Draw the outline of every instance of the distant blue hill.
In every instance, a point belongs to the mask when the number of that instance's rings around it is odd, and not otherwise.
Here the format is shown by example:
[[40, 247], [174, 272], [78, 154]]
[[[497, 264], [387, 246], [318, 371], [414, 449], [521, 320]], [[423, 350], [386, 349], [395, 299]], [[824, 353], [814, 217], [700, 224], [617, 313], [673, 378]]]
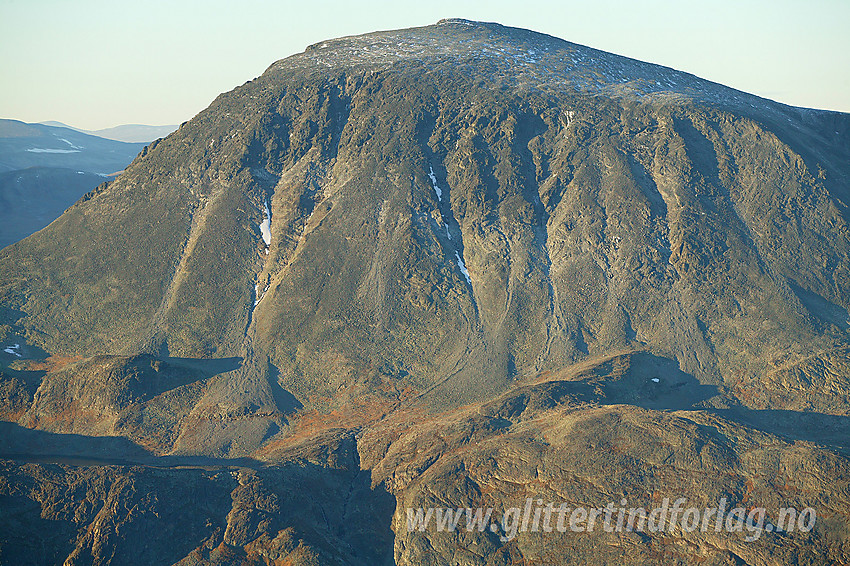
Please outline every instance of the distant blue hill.
[[83, 195], [122, 170], [131, 162], [146, 144], [117, 141], [64, 126], [25, 123], [17, 120], [0, 119], [0, 248], [18, 241], [48, 225]]
[[112, 140], [132, 143], [145, 142], [149, 142], [166, 136], [177, 129], [178, 125], [163, 125], [159, 126], [135, 124], [128, 124], [96, 130], [85, 130], [78, 128], [56, 121], [41, 122], [43, 125], [66, 128]]

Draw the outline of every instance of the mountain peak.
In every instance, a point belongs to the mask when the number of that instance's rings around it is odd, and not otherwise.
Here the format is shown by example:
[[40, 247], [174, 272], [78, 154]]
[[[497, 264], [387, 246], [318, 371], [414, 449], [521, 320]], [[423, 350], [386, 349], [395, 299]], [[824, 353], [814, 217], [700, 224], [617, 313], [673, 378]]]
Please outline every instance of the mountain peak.
[[[696, 508], [758, 504], [762, 510], [816, 508], [819, 516], [845, 517], [850, 444], [850, 144], [850, 116], [802, 113], [680, 72], [499, 24], [450, 20], [429, 26], [329, 40], [272, 65], [263, 76], [225, 94], [165, 139], [151, 144], [117, 179], [95, 189], [44, 230], [0, 251], [0, 413], [7, 421], [0, 447], [10, 454], [71, 456], [105, 454], [131, 464], [231, 466], [231, 470], [127, 471], [129, 481], [0, 462], [0, 498], [16, 512], [0, 516], [0, 545], [7, 563], [32, 560], [31, 532], [48, 531], [42, 562], [200, 563], [385, 564], [473, 563], [647, 564], [662, 554], [673, 563], [846, 563], [847, 536], [835, 520], [810, 532], [770, 534], [744, 545], [745, 532], [708, 532], [586, 533], [575, 537], [522, 532], [508, 545], [493, 532], [405, 530], [405, 508], [517, 509], [536, 495], [599, 508], [621, 496], [643, 510], [684, 496]], [[144, 534], [158, 530], [175, 534], [155, 557]], [[178, 489], [178, 477], [203, 479], [195, 490]], [[114, 501], [101, 512], [90, 501]], [[177, 498], [181, 512], [162, 505]], [[369, 487], [387, 492], [377, 501]]]
[[267, 72], [307, 71], [319, 72], [363, 67], [375, 71], [410, 65], [423, 65], [426, 72], [442, 73], [452, 68], [476, 75], [495, 89], [504, 88], [544, 92], [549, 94], [572, 93], [599, 95], [650, 102], [685, 103], [692, 101], [733, 108], [785, 113], [790, 107], [703, 79], [689, 73], [607, 52], [527, 29], [510, 27], [491, 22], [482, 22], [450, 17], [428, 26], [377, 32], [328, 40], [311, 45], [304, 52], [276, 62]]
[[437, 23], [437, 25], [458, 24], [472, 26], [480, 25], [482, 22], [460, 18], [446, 18], [440, 19]]

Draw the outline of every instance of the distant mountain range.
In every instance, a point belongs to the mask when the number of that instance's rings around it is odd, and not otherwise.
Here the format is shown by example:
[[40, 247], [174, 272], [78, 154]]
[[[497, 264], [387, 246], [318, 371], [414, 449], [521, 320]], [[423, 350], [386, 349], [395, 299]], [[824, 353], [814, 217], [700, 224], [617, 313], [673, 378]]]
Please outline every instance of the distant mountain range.
[[1, 119], [0, 124], [0, 249], [44, 228], [83, 195], [125, 168], [146, 144], [128, 143], [82, 132], [68, 127], [39, 124], [30, 124], [14, 120]]
[[126, 124], [113, 127], [96, 130], [85, 130], [78, 128], [56, 121], [40, 122], [43, 125], [66, 128], [112, 140], [132, 143], [149, 142], [166, 136], [177, 129], [179, 125], [166, 125], [158, 126], [135, 124]]

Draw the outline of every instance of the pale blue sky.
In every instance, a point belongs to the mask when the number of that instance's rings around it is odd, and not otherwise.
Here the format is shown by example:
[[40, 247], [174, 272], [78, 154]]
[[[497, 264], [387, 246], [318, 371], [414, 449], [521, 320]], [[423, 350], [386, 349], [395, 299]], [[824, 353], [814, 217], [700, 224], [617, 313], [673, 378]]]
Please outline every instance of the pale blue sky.
[[556, 2], [427, 0], [411, 3], [366, 0], [356, 3], [327, 0], [280, 2], [261, 0], [230, 1], [0, 0], [0, 61], [2, 65], [0, 117], [31, 121], [57, 120], [92, 130], [124, 123], [166, 124], [184, 122], [209, 104], [215, 96], [261, 74], [273, 61], [303, 50], [305, 46], [331, 37], [428, 24], [445, 17], [460, 17], [534, 29], [578, 43], [675, 68], [749, 92], [794, 105], [850, 111], [850, 0], [720, 0], [713, 2], [691, 2], [687, 0], [564, 0]]

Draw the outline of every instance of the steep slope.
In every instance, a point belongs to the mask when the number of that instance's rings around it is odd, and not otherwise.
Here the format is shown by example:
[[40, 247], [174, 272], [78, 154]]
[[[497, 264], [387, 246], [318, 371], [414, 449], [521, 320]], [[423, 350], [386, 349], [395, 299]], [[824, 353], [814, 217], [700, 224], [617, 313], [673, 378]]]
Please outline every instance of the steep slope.
[[[472, 399], [500, 389], [513, 376], [560, 367], [587, 355], [639, 344], [678, 361], [683, 370], [710, 382], [761, 373], [778, 357], [804, 357], [846, 338], [847, 320], [824, 315], [812, 302], [843, 312], [848, 308], [847, 151], [826, 128], [847, 132], [846, 116], [784, 107], [690, 77], [527, 32], [494, 26], [447, 22], [434, 27], [331, 41], [274, 65], [262, 77], [226, 95], [134, 163], [122, 177], [75, 206], [51, 230], [3, 253], [4, 304], [26, 314], [16, 323], [47, 351], [72, 354], [133, 352], [141, 348], [192, 356], [240, 356], [248, 326], [256, 324], [255, 347], [263, 347], [297, 396], [334, 391], [385, 365], [420, 391], [444, 382], [445, 397]], [[267, 256], [259, 228], [267, 200], [273, 221]]]
[[[395, 495], [395, 561], [425, 564], [428, 551], [467, 563], [516, 563], [528, 557], [560, 562], [612, 541], [547, 545], [531, 536], [506, 545], [482, 534], [477, 557], [451, 553], [470, 542], [401, 531], [407, 505], [494, 503], [499, 507], [535, 494], [600, 504], [628, 496], [646, 504], [660, 492], [716, 502], [725, 493], [743, 505], [766, 476], [788, 477], [781, 489], [757, 491], [764, 504], [818, 505], [826, 516], [846, 518], [850, 304], [850, 116], [788, 107], [680, 73], [523, 30], [450, 19], [432, 26], [327, 41], [272, 65], [261, 77], [217, 98], [209, 108], [145, 151], [116, 179], [90, 193], [46, 229], [0, 252], [0, 329], [4, 419], [59, 435], [80, 435], [62, 455], [83, 455], [93, 436], [116, 435], [133, 442], [125, 456], [250, 458], [269, 463], [310, 461], [322, 467], [351, 439], [376, 488]], [[782, 562], [802, 546], [812, 549], [807, 563], [847, 558], [847, 534], [830, 521], [808, 538], [766, 538], [754, 547], [714, 535], [625, 537], [614, 545], [644, 544], [640, 553], [596, 554], [597, 561], [674, 554], [681, 564], [702, 555], [719, 564]], [[10, 432], [9, 454], [31, 451], [25, 428]], [[817, 465], [817, 479], [794, 478], [806, 464]], [[709, 479], [728, 470], [731, 483]]]

